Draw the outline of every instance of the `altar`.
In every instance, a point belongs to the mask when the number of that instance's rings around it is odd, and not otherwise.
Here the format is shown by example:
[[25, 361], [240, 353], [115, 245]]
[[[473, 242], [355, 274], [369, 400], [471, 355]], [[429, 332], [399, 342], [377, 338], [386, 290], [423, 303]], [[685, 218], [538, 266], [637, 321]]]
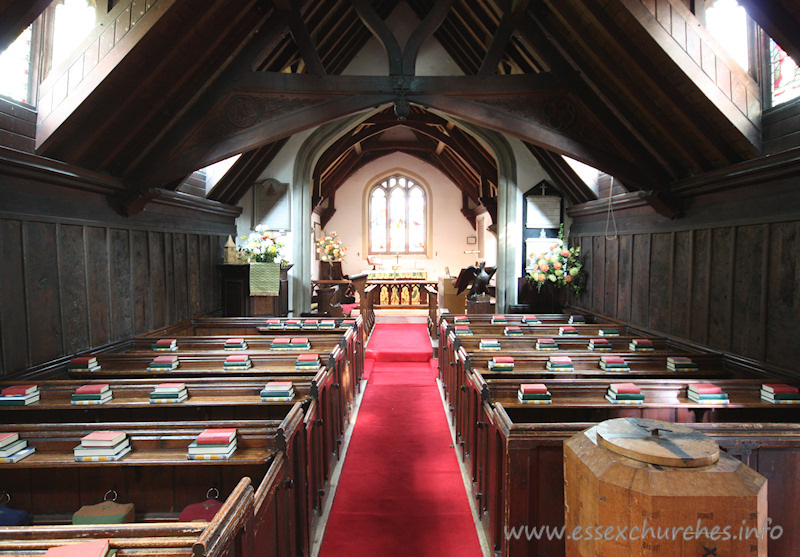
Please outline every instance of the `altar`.
[[419, 269], [394, 269], [390, 270], [372, 270], [367, 272], [367, 286], [372, 285], [377, 291], [374, 299], [377, 307], [406, 308], [415, 308], [428, 305], [428, 291], [426, 286], [435, 286], [437, 282], [427, 282], [427, 271]]

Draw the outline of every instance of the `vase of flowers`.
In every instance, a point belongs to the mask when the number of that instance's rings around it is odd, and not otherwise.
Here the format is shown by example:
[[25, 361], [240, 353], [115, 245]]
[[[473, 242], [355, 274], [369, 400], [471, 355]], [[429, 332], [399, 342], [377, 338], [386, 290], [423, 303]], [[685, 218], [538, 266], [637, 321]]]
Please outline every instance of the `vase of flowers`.
[[537, 287], [537, 291], [541, 291], [542, 286], [547, 284], [554, 288], [568, 287], [576, 294], [580, 293], [585, 286], [586, 277], [580, 258], [580, 247], [569, 248], [563, 240], [563, 224], [557, 238], [547, 251], [540, 254], [534, 258], [534, 263], [527, 276], [528, 280]]
[[247, 236], [242, 236], [241, 239], [245, 241], [239, 248], [240, 257], [246, 262], [250, 263], [257, 262], [274, 262], [284, 264], [281, 254], [281, 250], [284, 246], [280, 241], [280, 237], [267, 231], [263, 225], [257, 225], [254, 232]]
[[320, 263], [320, 279], [325, 280], [340, 280], [343, 278], [342, 267], [342, 262], [344, 259], [347, 247], [342, 242], [335, 231], [332, 231], [316, 241], [316, 251], [319, 255]]

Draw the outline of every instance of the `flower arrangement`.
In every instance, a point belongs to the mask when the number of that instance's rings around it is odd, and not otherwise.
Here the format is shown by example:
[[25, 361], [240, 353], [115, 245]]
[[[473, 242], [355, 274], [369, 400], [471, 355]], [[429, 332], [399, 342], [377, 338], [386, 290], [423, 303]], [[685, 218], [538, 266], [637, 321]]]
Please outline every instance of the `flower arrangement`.
[[330, 262], [336, 262], [343, 261], [344, 259], [347, 246], [342, 243], [335, 231], [332, 231], [316, 241], [316, 250], [320, 255], [321, 261]]
[[539, 291], [545, 282], [552, 282], [556, 287], [569, 286], [577, 295], [585, 287], [585, 274], [579, 258], [580, 254], [580, 247], [567, 248], [563, 239], [563, 224], [557, 238], [548, 251], [542, 253], [534, 259], [534, 263], [528, 276], [528, 280], [536, 284]]
[[279, 240], [278, 236], [266, 231], [266, 228], [262, 225], [257, 225], [254, 232], [250, 233], [249, 237], [243, 236], [240, 238], [247, 241], [239, 249], [242, 259], [246, 259], [250, 262], [283, 262], [280, 251], [284, 246]]

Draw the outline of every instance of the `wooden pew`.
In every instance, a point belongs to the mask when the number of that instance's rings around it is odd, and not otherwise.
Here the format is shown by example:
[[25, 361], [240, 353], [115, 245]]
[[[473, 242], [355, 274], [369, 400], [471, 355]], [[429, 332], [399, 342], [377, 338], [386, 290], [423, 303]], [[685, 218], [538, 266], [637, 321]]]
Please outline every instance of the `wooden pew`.
[[[303, 458], [302, 412], [298, 403], [284, 420], [196, 422], [135, 422], [92, 424], [17, 424], [13, 426], [0, 426], [0, 431], [16, 431], [36, 449], [36, 453], [14, 464], [0, 464], [3, 478], [14, 488], [12, 496], [17, 505], [31, 512], [35, 524], [61, 524], [69, 521], [71, 515], [80, 505], [102, 501], [104, 493], [111, 489], [119, 493], [121, 501], [132, 501], [137, 509], [136, 522], [174, 522], [183, 506], [199, 501], [211, 485], [225, 495], [246, 475], [259, 485], [268, 477], [277, 456], [281, 454], [279, 482], [284, 489], [293, 489], [292, 494], [280, 502], [282, 519], [291, 522], [281, 526], [281, 539], [274, 542], [279, 546], [289, 548], [292, 555], [298, 554], [297, 548], [309, 547], [307, 538], [296, 538], [300, 533], [307, 537], [307, 528], [300, 529], [292, 522], [296, 516], [304, 517], [308, 497], [303, 476], [293, 476], [305, 463], [294, 463], [295, 456]], [[71, 451], [85, 434], [100, 429], [126, 431], [134, 450], [118, 462], [98, 463], [75, 462]], [[237, 427], [238, 449], [228, 461], [191, 461], [186, 458], [186, 446], [206, 427]], [[237, 543], [241, 548], [247, 543], [240, 539]]]
[[[487, 464], [486, 479], [479, 501], [484, 528], [492, 541], [493, 549], [503, 556], [518, 555], [565, 555], [563, 540], [506, 539], [505, 529], [522, 525], [559, 527], [564, 525], [563, 496], [563, 441], [592, 426], [595, 422], [527, 423], [507, 414], [502, 404], [496, 404], [492, 410], [492, 421], [486, 425], [487, 453], [498, 459]], [[775, 525], [783, 527], [783, 535], [778, 539], [769, 541], [770, 555], [793, 555], [800, 544], [800, 516], [795, 501], [795, 495], [800, 489], [800, 477], [796, 472], [800, 463], [800, 424], [748, 423], [715, 423], [711, 424], [685, 424], [710, 436], [727, 452], [768, 478], [769, 515]]]
[[[277, 551], [284, 548], [278, 542], [278, 535], [260, 540], [260, 550], [256, 552], [247, 551], [254, 546], [251, 536], [246, 533], [247, 528], [257, 524], [253, 501], [253, 488], [250, 478], [242, 477], [212, 521], [205, 523], [163, 523], [149, 524], [135, 523], [120, 525], [66, 525], [7, 527], [0, 527], [0, 555], [32, 555], [52, 547], [96, 539], [110, 539], [110, 549], [117, 549], [117, 555], [147, 555], [166, 554], [178, 556], [205, 556], [214, 557], [241, 553], [246, 549], [248, 555], [283, 555]], [[285, 459], [281, 454], [272, 465], [260, 487], [274, 485], [280, 480]], [[261, 505], [265, 510], [278, 504], [277, 498], [274, 493]]]

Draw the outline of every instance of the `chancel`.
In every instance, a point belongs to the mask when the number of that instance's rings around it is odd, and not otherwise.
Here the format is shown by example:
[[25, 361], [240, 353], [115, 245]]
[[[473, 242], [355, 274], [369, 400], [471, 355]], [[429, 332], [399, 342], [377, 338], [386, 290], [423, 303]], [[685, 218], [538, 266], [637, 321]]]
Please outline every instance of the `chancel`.
[[316, 556], [419, 555], [499, 556], [681, 553], [687, 555], [796, 555], [800, 546], [799, 442], [800, 324], [800, 13], [794, 0], [435, 0], [224, 1], [47, 0], [0, 3], [0, 462], [0, 554], [133, 554]]

